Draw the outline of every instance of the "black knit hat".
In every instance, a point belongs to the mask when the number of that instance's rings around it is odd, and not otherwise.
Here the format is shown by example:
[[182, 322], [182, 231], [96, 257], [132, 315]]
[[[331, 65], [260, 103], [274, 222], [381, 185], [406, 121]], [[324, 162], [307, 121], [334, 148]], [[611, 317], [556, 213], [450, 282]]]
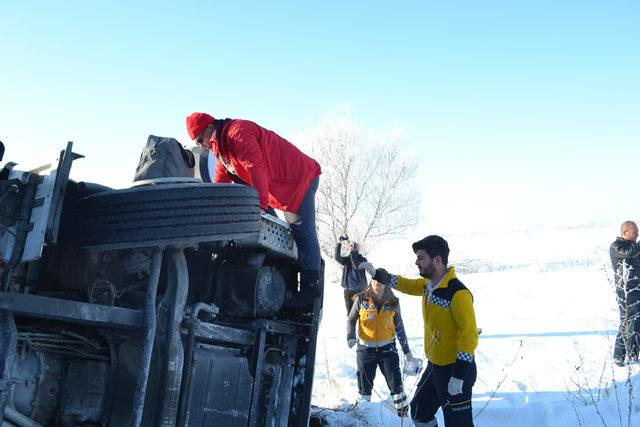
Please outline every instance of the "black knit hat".
[[437, 256], [441, 256], [443, 262], [446, 267], [448, 260], [448, 256], [450, 252], [448, 244], [446, 240], [439, 236], [435, 235], [430, 235], [412, 244], [412, 248], [415, 254], [419, 250], [424, 250], [428, 254], [431, 259]]

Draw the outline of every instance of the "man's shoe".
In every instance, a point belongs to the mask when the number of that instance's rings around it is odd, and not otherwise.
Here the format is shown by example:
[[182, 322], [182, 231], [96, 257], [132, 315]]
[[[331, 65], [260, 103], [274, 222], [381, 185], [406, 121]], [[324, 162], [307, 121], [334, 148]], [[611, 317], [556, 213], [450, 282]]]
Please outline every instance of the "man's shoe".
[[289, 307], [296, 308], [302, 307], [311, 303], [321, 295], [320, 290], [316, 287], [304, 287], [299, 293], [289, 300], [290, 301], [285, 302], [285, 306]]
[[618, 366], [621, 367], [625, 366], [624, 361], [623, 359], [614, 359], [615, 366], [616, 365]]

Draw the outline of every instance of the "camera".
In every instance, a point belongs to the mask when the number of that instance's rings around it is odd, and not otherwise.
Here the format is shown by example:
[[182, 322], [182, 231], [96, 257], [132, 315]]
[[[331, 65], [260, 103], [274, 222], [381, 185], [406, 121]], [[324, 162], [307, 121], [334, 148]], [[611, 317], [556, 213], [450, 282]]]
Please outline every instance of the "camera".
[[347, 235], [343, 235], [341, 236], [340, 236], [339, 240], [342, 241], [348, 241], [349, 239]]

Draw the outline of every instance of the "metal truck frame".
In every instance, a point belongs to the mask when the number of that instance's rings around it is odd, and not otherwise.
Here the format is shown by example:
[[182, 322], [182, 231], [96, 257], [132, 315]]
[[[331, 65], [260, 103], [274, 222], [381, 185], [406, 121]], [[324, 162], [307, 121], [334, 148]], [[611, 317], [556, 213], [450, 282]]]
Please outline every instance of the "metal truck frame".
[[[203, 183], [199, 180], [179, 179], [154, 180], [126, 190], [114, 190], [97, 184], [74, 182], [68, 178], [72, 163], [81, 156], [74, 153], [70, 142], [53, 165], [25, 172], [8, 163], [0, 173], [0, 355], [0, 419], [5, 426], [308, 426], [318, 327], [322, 312], [322, 298], [302, 309], [288, 309], [285, 302], [297, 292], [299, 271], [296, 248], [287, 224], [271, 216], [261, 216], [255, 189], [239, 185]], [[206, 165], [206, 154], [196, 153]], [[200, 176], [207, 181], [206, 169]]]

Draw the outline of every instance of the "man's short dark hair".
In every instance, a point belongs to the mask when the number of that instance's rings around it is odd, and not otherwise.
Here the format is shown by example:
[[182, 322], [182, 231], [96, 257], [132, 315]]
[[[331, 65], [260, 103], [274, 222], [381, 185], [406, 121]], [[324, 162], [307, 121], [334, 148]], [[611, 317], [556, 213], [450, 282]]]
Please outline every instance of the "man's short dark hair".
[[424, 250], [432, 259], [439, 255], [441, 256], [443, 264], [446, 266], [448, 262], [448, 256], [450, 252], [448, 244], [446, 240], [439, 236], [435, 235], [430, 235], [412, 244], [412, 248], [415, 254], [419, 250]]

